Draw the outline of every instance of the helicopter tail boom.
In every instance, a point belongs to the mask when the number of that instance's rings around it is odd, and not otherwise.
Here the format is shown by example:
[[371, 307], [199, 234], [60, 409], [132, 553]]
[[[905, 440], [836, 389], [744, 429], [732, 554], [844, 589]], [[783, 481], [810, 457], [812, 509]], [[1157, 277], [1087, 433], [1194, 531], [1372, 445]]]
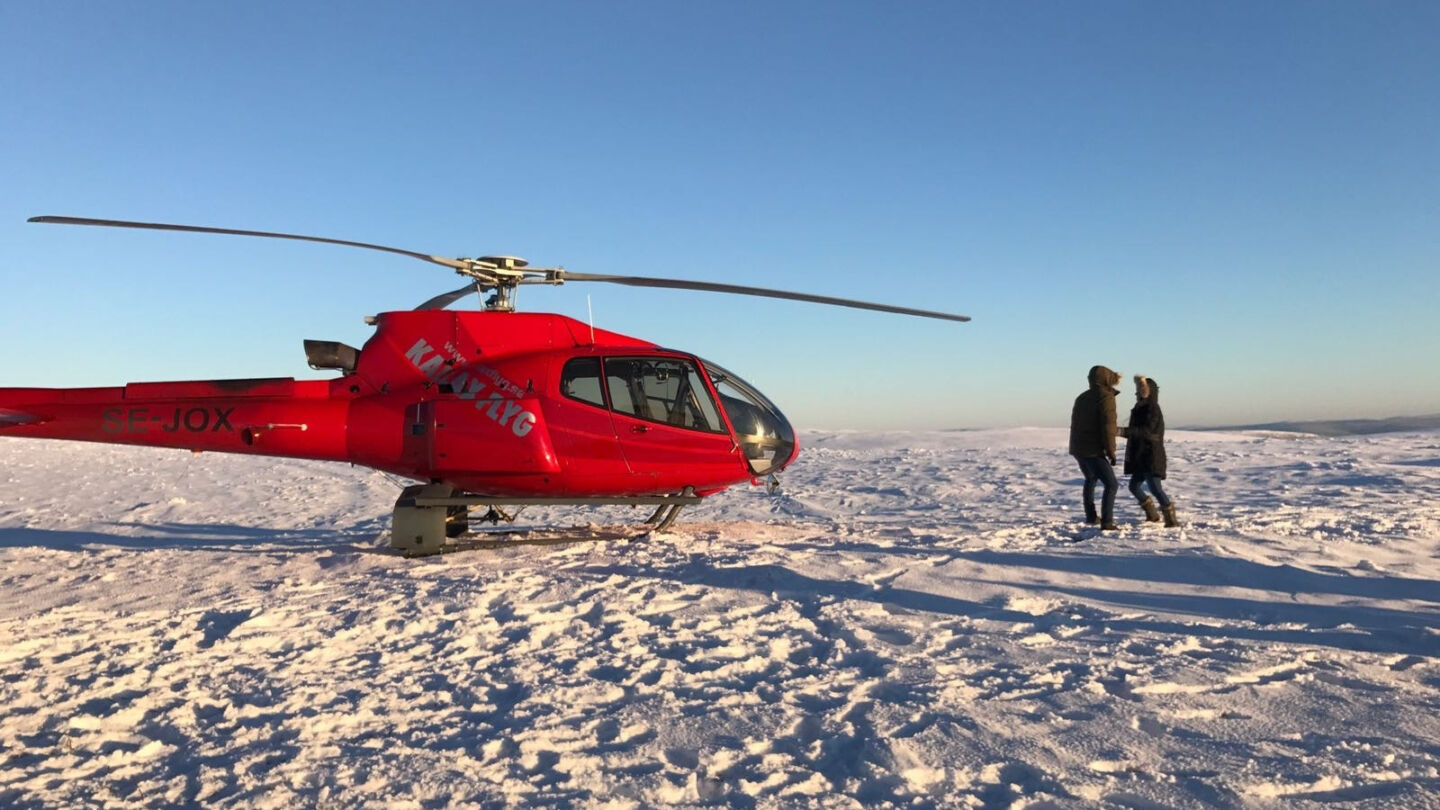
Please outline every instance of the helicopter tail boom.
[[345, 460], [348, 401], [329, 398], [327, 382], [299, 382], [289, 379], [242, 381], [225, 380], [130, 384], [122, 387], [57, 389], [39, 388], [0, 388], [0, 437], [46, 438], [309, 458], [327, 460]]

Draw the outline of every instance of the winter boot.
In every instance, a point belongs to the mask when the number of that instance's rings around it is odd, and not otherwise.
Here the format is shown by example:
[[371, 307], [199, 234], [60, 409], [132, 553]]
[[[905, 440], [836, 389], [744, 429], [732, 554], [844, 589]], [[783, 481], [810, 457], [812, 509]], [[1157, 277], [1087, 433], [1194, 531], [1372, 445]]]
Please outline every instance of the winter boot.
[[1161, 522], [1161, 514], [1157, 507], [1157, 503], [1154, 498], [1146, 496], [1140, 503], [1140, 505], [1145, 514], [1147, 522]]
[[1176, 514], [1176, 508], [1173, 503], [1163, 508], [1164, 518], [1164, 524], [1166, 528], [1176, 528], [1182, 526]]
[[1084, 502], [1085, 518], [1086, 525], [1099, 525], [1100, 521], [1095, 506], [1093, 502]]

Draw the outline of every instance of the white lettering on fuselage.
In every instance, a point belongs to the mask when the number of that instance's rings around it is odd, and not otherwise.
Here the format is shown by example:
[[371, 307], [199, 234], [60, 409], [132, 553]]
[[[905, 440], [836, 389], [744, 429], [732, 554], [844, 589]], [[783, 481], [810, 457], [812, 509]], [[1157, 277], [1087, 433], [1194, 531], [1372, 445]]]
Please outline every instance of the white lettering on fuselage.
[[446, 348], [450, 356], [448, 364], [445, 352], [436, 351], [422, 337], [404, 354], [414, 367], [438, 385], [447, 384], [461, 400], [476, 400], [475, 408], [503, 427], [509, 427], [513, 434], [522, 438], [528, 435], [537, 420], [536, 415], [513, 400], [522, 398], [524, 391], [494, 369], [486, 367], [457, 367], [463, 365], [463, 356], [447, 343]]

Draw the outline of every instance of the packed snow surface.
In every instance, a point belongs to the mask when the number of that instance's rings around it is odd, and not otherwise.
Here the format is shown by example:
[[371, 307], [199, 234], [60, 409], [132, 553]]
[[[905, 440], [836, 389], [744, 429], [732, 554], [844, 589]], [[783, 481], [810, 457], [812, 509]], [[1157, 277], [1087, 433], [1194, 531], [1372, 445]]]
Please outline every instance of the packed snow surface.
[[390, 554], [386, 534], [397, 481], [348, 465], [0, 438], [0, 807], [731, 807], [1228, 808], [1440, 807], [1440, 433], [1331, 438], [1259, 433], [1173, 433], [1169, 486], [1187, 526], [1173, 531], [1147, 525], [1127, 492], [1118, 499], [1119, 533], [1080, 532], [1080, 476], [1059, 429], [890, 433], [810, 432], [780, 494], [742, 486], [687, 510], [670, 531], [629, 540], [614, 527], [643, 520], [646, 510], [527, 511], [538, 530], [591, 523], [589, 543], [523, 545], [416, 560]]

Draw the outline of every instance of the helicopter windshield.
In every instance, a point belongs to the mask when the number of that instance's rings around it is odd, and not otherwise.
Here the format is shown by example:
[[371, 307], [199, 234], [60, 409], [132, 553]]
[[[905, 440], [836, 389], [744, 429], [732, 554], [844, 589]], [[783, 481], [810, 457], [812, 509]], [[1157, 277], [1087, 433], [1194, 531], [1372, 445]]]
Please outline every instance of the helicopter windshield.
[[752, 386], [723, 368], [708, 361], [703, 362], [735, 433], [735, 437], [743, 450], [750, 469], [756, 476], [777, 472], [792, 459], [796, 446], [794, 430], [778, 408]]

